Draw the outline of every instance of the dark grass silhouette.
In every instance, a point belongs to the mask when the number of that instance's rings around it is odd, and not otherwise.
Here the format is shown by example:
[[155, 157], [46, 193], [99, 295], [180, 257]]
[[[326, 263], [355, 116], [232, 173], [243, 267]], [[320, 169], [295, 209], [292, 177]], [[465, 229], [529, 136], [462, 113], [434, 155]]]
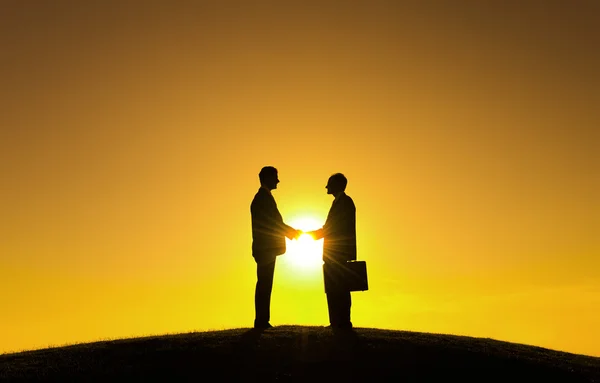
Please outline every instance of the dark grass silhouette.
[[159, 336], [98, 342], [0, 355], [0, 381], [83, 381], [88, 382], [137, 381], [172, 381], [301, 382], [368, 382], [372, 381], [415, 382], [470, 381], [491, 382], [600, 382], [600, 358], [555, 351], [542, 348], [487, 339], [447, 335], [359, 328], [352, 332], [338, 333], [324, 327], [282, 326], [264, 332], [242, 329]]

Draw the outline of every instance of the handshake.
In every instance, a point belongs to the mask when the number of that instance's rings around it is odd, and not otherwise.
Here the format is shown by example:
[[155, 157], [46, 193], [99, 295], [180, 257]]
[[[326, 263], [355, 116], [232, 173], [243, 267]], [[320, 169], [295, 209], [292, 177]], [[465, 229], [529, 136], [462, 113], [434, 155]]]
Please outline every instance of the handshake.
[[314, 239], [318, 239], [322, 238], [322, 229], [309, 231], [305, 231], [297, 229], [290, 228], [287, 235], [286, 236], [291, 240], [295, 239], [299, 239], [302, 235], [306, 234], [310, 236]]

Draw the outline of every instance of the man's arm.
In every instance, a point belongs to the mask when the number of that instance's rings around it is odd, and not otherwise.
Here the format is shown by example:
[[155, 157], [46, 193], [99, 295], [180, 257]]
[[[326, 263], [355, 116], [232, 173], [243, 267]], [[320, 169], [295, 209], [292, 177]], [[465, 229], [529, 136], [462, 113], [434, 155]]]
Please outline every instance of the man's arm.
[[275, 203], [265, 198], [260, 198], [252, 207], [252, 213], [259, 229], [262, 233], [274, 236], [284, 236], [290, 239], [298, 238], [300, 232], [292, 227], [284, 223], [283, 219]]
[[345, 201], [339, 201], [340, 205], [336, 209], [329, 214], [328, 218], [322, 228], [314, 231], [306, 232], [316, 240], [342, 233], [347, 233], [354, 230], [355, 224], [355, 208], [353, 203], [348, 203]]
[[279, 228], [279, 232], [283, 235], [291, 240], [299, 237], [301, 233], [302, 232], [284, 223], [283, 219], [280, 213], [277, 208], [277, 224]]
[[307, 234], [313, 237], [313, 239], [318, 240], [324, 238], [325, 234], [324, 228], [322, 228], [320, 229], [307, 232]]
[[300, 236], [301, 232], [300, 230], [295, 229], [292, 227], [282, 222], [282, 226], [283, 224], [285, 234], [284, 235], [291, 240], [293, 239], [297, 239]]

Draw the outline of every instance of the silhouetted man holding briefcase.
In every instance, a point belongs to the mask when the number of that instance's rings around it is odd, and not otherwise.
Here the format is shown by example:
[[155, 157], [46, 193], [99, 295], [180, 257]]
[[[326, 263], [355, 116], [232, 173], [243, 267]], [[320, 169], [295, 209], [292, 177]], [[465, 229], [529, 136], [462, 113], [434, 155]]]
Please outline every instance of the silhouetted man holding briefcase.
[[330, 324], [333, 329], [352, 329], [352, 324], [350, 319], [351, 303], [350, 289], [348, 285], [348, 276], [349, 270], [347, 262], [356, 260], [357, 256], [356, 239], [356, 210], [353, 200], [345, 192], [347, 181], [346, 177], [339, 172], [330, 177], [326, 186], [327, 192], [335, 197], [324, 225], [321, 229], [309, 232], [315, 239], [324, 239], [323, 248], [323, 266], [325, 290], [327, 297]]

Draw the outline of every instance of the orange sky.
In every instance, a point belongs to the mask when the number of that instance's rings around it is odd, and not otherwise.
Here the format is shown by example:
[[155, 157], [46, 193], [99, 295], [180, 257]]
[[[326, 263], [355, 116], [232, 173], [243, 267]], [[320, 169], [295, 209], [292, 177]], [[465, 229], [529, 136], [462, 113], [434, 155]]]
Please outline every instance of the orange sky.
[[[8, 1], [0, 13], [0, 290], [2, 294], [0, 352], [110, 338], [252, 326], [255, 268], [251, 254], [250, 203], [258, 187], [258, 172], [264, 164], [278, 167], [281, 182], [274, 195], [288, 224], [323, 223], [332, 200], [323, 189], [330, 174], [341, 171], [349, 178], [348, 191], [357, 205], [358, 258], [368, 261], [370, 291], [352, 294], [354, 326], [446, 333], [486, 337], [600, 356], [600, 132], [600, 29], [600, 5], [594, 1], [453, 2], [279, 2], [124, 2]], [[277, 263], [272, 305], [272, 324], [327, 325], [327, 314], [319, 263], [301, 267], [287, 253]]]

